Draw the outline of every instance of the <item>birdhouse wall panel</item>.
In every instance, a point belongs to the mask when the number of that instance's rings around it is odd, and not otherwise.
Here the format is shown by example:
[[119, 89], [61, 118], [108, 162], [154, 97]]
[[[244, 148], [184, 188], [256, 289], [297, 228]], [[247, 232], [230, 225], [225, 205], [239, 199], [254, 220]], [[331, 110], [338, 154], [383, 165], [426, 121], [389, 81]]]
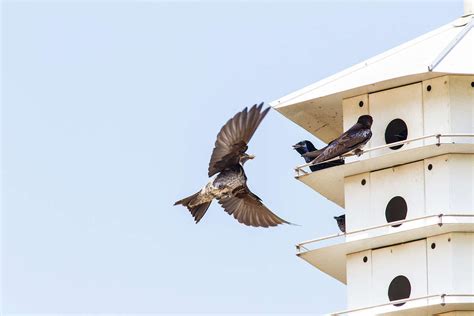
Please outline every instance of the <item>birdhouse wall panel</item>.
[[[450, 105], [449, 92], [449, 79], [447, 76], [443, 76], [424, 81], [423, 82], [423, 105], [424, 127], [424, 135], [443, 134], [451, 133]], [[437, 139], [433, 138], [423, 140], [424, 144], [428, 145], [437, 143]], [[443, 141], [449, 142], [449, 140], [443, 138]]]
[[474, 214], [474, 155], [470, 154], [449, 154], [426, 159], [424, 162], [425, 182], [426, 210], [426, 214], [438, 214], [442, 213], [446, 214], [453, 213]]
[[455, 293], [474, 293], [474, 233], [452, 233], [451, 241], [453, 250], [453, 265], [452, 270], [454, 289]]
[[[370, 191], [370, 173], [363, 173], [361, 174], [355, 175], [344, 179], [346, 217], [346, 231], [349, 232], [366, 227], [371, 224], [367, 222], [371, 217], [370, 214], [370, 206], [366, 204], [370, 199], [371, 192]], [[348, 235], [346, 240], [349, 240], [354, 236]]]
[[[418, 83], [369, 94], [370, 114], [373, 118], [371, 147], [386, 145], [386, 141], [387, 137], [399, 140], [403, 139], [403, 133], [409, 139], [419, 137], [423, 135], [423, 113], [422, 90], [422, 84]], [[393, 152], [393, 149], [387, 148], [371, 152], [369, 157], [374, 157]], [[398, 151], [417, 147], [423, 144], [422, 140], [408, 144], [404, 144]], [[400, 124], [406, 124], [407, 129], [404, 133], [400, 128]]]
[[347, 267], [346, 271], [347, 277], [347, 288], [348, 308], [353, 308], [370, 305], [371, 301], [369, 289], [372, 287], [372, 267], [371, 250], [364, 251], [347, 255]]
[[[451, 133], [474, 133], [474, 88], [472, 84], [474, 81], [474, 76], [449, 76], [449, 92], [451, 112]], [[474, 138], [462, 138], [462, 143], [474, 143]], [[456, 142], [461, 141], [457, 137]]]
[[[396, 297], [400, 293], [407, 293], [410, 298], [419, 297], [427, 295], [427, 269], [426, 246], [426, 239], [403, 244], [372, 250], [372, 285], [371, 290], [372, 304], [380, 304], [390, 302], [389, 295], [397, 299], [408, 298], [406, 297]], [[400, 279], [405, 280], [405, 282], [400, 282]]]
[[453, 281], [452, 270], [453, 262], [451, 242], [451, 234], [445, 234], [428, 238], [427, 239], [427, 254], [428, 274], [429, 278], [428, 283], [428, 293], [433, 295], [445, 293], [453, 293]]
[[428, 278], [428, 294], [435, 295], [442, 293], [474, 293], [474, 233], [450, 233], [427, 238]]
[[[425, 215], [424, 186], [424, 169], [423, 161], [417, 162], [377, 171], [370, 173], [370, 217], [365, 219], [367, 226], [379, 225], [399, 220], [421, 217]], [[388, 232], [399, 229], [397, 227], [388, 226], [382, 229]], [[415, 224], [413, 223], [403, 223], [403, 228]]]
[[[345, 99], [344, 98], [342, 102], [343, 108], [343, 130], [346, 131], [354, 125], [357, 121], [360, 116], [369, 114], [369, 101], [368, 94], [363, 94], [365, 95], [361, 95]], [[364, 155], [360, 157], [355, 156], [347, 157], [345, 161], [347, 163], [360, 160], [369, 158], [369, 155]], [[365, 146], [365, 148], [371, 148], [370, 140]]]
[[[473, 133], [474, 127], [474, 113], [472, 104], [474, 104], [474, 90], [470, 83], [474, 81], [474, 76], [443, 76], [423, 81], [423, 100], [424, 122], [424, 135], [440, 134]], [[453, 142], [470, 143], [474, 143], [473, 138], [453, 138], [443, 137], [442, 142], [448, 143]], [[425, 145], [433, 144], [438, 141], [435, 139], [425, 139]]]
[[424, 160], [425, 179], [426, 209], [426, 214], [439, 214], [447, 212], [450, 208], [449, 201], [450, 198], [448, 193], [450, 190], [450, 175], [448, 163], [448, 155], [443, 155]]
[[460, 154], [456, 155], [452, 155], [448, 155], [448, 162], [450, 174], [450, 189], [449, 193], [450, 205], [449, 211], [455, 213], [457, 212], [474, 214], [474, 154]]

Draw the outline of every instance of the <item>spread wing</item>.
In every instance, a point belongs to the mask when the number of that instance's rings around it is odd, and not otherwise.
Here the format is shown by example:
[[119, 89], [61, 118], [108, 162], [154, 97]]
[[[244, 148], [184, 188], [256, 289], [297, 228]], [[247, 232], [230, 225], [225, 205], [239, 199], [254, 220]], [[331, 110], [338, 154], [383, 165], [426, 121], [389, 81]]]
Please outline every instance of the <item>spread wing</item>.
[[221, 198], [219, 202], [228, 214], [233, 216], [239, 222], [248, 226], [259, 227], [263, 227], [276, 226], [283, 223], [290, 224], [290, 223], [282, 219], [269, 210], [261, 201], [260, 198], [251, 192], [248, 188], [249, 187], [243, 186], [238, 193], [231, 197]]
[[356, 124], [350, 129], [339, 137], [328, 144], [324, 149], [324, 151], [313, 161], [316, 163], [322, 162], [342, 155], [362, 146], [366, 144], [372, 135], [370, 129], [362, 128]]
[[263, 103], [252, 106], [250, 110], [245, 109], [241, 112], [238, 113], [223, 126], [218, 134], [209, 164], [208, 173], [209, 177], [225, 169], [226, 168], [239, 163], [240, 156], [248, 149], [247, 145], [260, 123], [268, 112], [270, 107], [262, 111]]

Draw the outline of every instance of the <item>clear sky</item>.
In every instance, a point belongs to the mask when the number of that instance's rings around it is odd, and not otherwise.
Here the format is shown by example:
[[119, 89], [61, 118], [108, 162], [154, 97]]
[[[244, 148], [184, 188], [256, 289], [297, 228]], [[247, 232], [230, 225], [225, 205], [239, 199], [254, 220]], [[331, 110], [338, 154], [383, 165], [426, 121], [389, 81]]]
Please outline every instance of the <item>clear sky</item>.
[[258, 157], [246, 164], [250, 188], [264, 200], [265, 204], [283, 218], [301, 225], [264, 229], [249, 228], [238, 223], [214, 203], [198, 226], [184, 207], [172, 207], [173, 202], [198, 190], [207, 182], [207, 167], [217, 132], [228, 119], [244, 107], [262, 101], [269, 102], [453, 20], [462, 14], [462, 1], [438, 2], [337, 2], [281, 1], [229, 2], [87, 1], [79, 2], [3, 1], [1, 10], [2, 196], [1, 222], [2, 308], [4, 313], [64, 313], [68, 312], [107, 313], [229, 312], [238, 313], [323, 313], [345, 309], [345, 286], [296, 257], [294, 243], [338, 232], [334, 217], [344, 211], [293, 178], [293, 167], [302, 162], [290, 146], [303, 139], [315, 140], [313, 136], [272, 110], [253, 137], [248, 150]]

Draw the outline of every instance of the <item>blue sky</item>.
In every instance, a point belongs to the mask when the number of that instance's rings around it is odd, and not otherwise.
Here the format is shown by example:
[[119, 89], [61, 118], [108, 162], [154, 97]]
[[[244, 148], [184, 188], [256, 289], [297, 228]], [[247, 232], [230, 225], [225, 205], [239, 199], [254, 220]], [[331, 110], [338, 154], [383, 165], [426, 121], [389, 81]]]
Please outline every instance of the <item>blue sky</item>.
[[239, 224], [214, 203], [198, 226], [185, 208], [172, 206], [173, 202], [198, 190], [207, 182], [207, 166], [217, 133], [226, 120], [245, 107], [261, 101], [268, 102], [440, 26], [462, 15], [462, 1], [430, 2], [337, 2], [281, 1], [231, 2], [85, 1], [81, 2], [3, 1], [1, 9], [2, 201], [1, 218], [2, 308], [4, 313], [191, 313], [323, 313], [345, 309], [345, 287], [295, 256], [294, 243], [338, 232], [333, 217], [344, 211], [293, 178], [293, 167], [302, 162], [290, 146], [303, 139], [315, 140], [310, 134], [272, 110], [251, 140], [249, 151], [258, 157], [246, 164], [250, 187], [277, 215], [301, 225], [256, 230]]

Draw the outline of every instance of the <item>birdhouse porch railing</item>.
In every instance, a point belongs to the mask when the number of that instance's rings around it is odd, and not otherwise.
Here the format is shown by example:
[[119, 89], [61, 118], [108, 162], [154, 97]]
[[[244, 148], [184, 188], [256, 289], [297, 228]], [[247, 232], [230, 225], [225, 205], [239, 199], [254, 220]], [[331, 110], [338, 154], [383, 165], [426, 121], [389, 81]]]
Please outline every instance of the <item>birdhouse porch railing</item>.
[[358, 314], [358, 315], [367, 314], [380, 314], [384, 312], [382, 308], [390, 308], [395, 305], [399, 305], [407, 303], [412, 303], [412, 306], [404, 306], [407, 308], [413, 308], [417, 305], [421, 307], [425, 305], [428, 300], [431, 301], [429, 305], [434, 306], [444, 307], [447, 303], [455, 303], [460, 304], [460, 302], [470, 303], [474, 303], [474, 294], [438, 294], [434, 295], [428, 295], [419, 297], [396, 300], [387, 303], [370, 306], [354, 309], [347, 310], [329, 314], [332, 316]]
[[[315, 249], [313, 246], [311, 249], [306, 246], [311, 245], [315, 245], [324, 241], [336, 240], [341, 237], [347, 237], [356, 236], [361, 233], [375, 231], [381, 228], [397, 226], [400, 227], [392, 232], [395, 233], [401, 232], [403, 227], [402, 224], [414, 222], [418, 224], [417, 227], [437, 226], [441, 227], [446, 224], [456, 224], [460, 221], [456, 219], [461, 218], [468, 219], [461, 222], [465, 223], [468, 221], [474, 223], [474, 214], [447, 214], [439, 213], [441, 214], [430, 215], [414, 218], [395, 221], [381, 225], [377, 225], [344, 233], [340, 233], [313, 239], [301, 242], [295, 245], [298, 254]], [[355, 238], [351, 240], [360, 240], [365, 236], [360, 236], [361, 238]], [[408, 229], [416, 229], [411, 227]]]
[[[447, 143], [442, 143], [441, 138], [474, 138], [474, 134], [468, 133], [457, 133], [455, 134], [436, 134], [426, 135], [414, 138], [404, 140], [387, 144], [366, 149], [361, 151], [359, 155], [360, 157], [367, 153], [377, 151], [388, 148], [411, 143], [427, 139], [436, 139], [436, 144], [438, 147], [444, 144], [449, 144]], [[296, 177], [302, 176], [311, 172], [305, 170], [305, 168], [340, 159], [337, 157], [332, 159], [318, 163], [308, 163], [300, 165], [295, 167]], [[342, 158], [350, 157], [356, 155], [352, 152], [342, 156]]]

